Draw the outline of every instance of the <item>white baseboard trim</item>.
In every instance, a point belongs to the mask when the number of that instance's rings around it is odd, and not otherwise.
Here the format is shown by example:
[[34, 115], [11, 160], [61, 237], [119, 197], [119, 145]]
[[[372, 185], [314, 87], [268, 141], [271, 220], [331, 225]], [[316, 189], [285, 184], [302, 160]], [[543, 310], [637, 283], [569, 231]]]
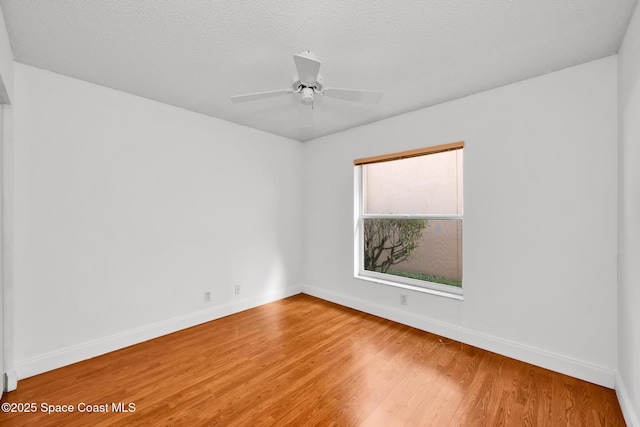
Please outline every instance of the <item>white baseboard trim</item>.
[[15, 362], [15, 373], [19, 380], [111, 352], [123, 348], [207, 322], [252, 308], [301, 293], [301, 286], [295, 286], [271, 293], [238, 300], [164, 321], [65, 348], [20, 361]]
[[640, 427], [640, 418], [638, 418], [638, 414], [635, 409], [622, 379], [619, 374], [616, 374], [616, 382], [615, 389], [621, 408], [627, 426], [632, 427]]
[[[272, 293], [235, 301], [178, 317], [154, 324], [72, 346], [24, 360], [16, 362], [13, 374], [14, 384], [19, 380], [78, 362], [200, 324], [284, 298], [298, 294], [302, 292], [322, 299], [455, 340], [574, 377], [610, 388], [616, 388], [626, 418], [636, 421], [638, 420], [622, 382], [612, 370], [517, 343], [467, 329], [416, 314], [319, 288], [303, 285], [288, 288]], [[638, 425], [626, 421], [633, 426]]]
[[613, 370], [561, 355], [545, 351], [518, 343], [457, 326], [419, 315], [334, 292], [311, 286], [303, 285], [301, 292], [332, 302], [390, 320], [455, 340], [534, 365], [613, 389], [616, 383], [616, 374]]

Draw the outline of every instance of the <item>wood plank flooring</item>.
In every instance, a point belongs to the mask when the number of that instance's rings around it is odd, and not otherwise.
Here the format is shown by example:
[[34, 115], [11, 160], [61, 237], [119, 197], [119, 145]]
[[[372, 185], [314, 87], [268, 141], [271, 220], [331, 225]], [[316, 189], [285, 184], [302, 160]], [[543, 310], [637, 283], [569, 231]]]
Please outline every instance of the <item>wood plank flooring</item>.
[[[623, 417], [614, 391], [466, 345], [462, 345], [431, 334], [304, 295], [292, 297], [20, 381], [17, 390], [4, 396], [2, 403], [37, 404], [35, 413], [0, 413], [0, 425], [5, 426], [253, 426], [620, 426], [624, 426]], [[42, 413], [43, 405], [73, 405], [74, 413]], [[78, 412], [91, 404], [108, 412]], [[114, 411], [125, 408], [136, 411]]]

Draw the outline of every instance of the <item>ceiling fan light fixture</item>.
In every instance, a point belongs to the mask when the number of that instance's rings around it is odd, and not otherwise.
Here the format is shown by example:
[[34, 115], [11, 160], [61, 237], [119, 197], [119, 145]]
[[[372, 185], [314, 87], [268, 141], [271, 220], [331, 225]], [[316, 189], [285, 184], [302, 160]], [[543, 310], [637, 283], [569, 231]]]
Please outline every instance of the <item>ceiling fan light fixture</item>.
[[314, 89], [309, 87], [303, 87], [301, 91], [301, 103], [306, 104], [313, 103], [313, 101]]

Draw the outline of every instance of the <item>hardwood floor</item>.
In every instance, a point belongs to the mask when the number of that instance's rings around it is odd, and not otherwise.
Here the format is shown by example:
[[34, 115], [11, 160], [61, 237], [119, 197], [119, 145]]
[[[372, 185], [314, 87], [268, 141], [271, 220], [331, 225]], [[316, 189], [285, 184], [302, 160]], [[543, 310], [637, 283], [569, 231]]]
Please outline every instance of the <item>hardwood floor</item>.
[[[623, 417], [614, 391], [460, 343], [442, 344], [437, 336], [305, 295], [298, 295], [21, 381], [17, 390], [4, 396], [3, 403], [36, 404], [35, 413], [0, 413], [0, 426], [89, 426], [135, 425], [305, 426], [309, 425], [332, 426], [624, 426]], [[43, 405], [72, 405], [73, 413], [42, 413]], [[110, 411], [101, 413], [78, 412], [89, 404]], [[115, 412], [119, 409], [136, 409], [129, 412]]]

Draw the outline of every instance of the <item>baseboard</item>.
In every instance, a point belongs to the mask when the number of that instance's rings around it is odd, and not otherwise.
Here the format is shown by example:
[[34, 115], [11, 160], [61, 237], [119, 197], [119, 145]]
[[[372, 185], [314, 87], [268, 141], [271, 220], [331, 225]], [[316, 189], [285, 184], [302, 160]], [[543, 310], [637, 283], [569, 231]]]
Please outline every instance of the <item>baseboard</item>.
[[628, 427], [640, 427], [640, 420], [625, 386], [624, 382], [618, 373], [616, 375], [616, 383], [615, 388], [616, 394], [622, 410], [625, 421]]
[[[19, 380], [78, 362], [200, 324], [303, 292], [319, 298], [455, 340], [574, 377], [610, 388], [615, 388], [618, 393], [625, 412], [625, 419], [637, 420], [633, 407], [621, 381], [612, 370], [510, 341], [491, 336], [426, 317], [345, 295], [310, 286], [295, 286], [273, 293], [235, 301], [154, 324], [72, 346], [15, 363], [14, 377]], [[632, 421], [627, 423], [636, 426]]]
[[462, 328], [430, 318], [396, 309], [392, 307], [374, 303], [350, 296], [310, 286], [303, 285], [301, 292], [332, 302], [403, 324], [452, 339], [537, 366], [610, 388], [614, 389], [616, 377], [615, 371], [589, 363], [535, 348], [468, 329]]
[[19, 380], [101, 355], [136, 344], [233, 314], [271, 302], [301, 293], [301, 286], [287, 288], [276, 292], [238, 300], [157, 323], [61, 349], [15, 363], [15, 371]]

